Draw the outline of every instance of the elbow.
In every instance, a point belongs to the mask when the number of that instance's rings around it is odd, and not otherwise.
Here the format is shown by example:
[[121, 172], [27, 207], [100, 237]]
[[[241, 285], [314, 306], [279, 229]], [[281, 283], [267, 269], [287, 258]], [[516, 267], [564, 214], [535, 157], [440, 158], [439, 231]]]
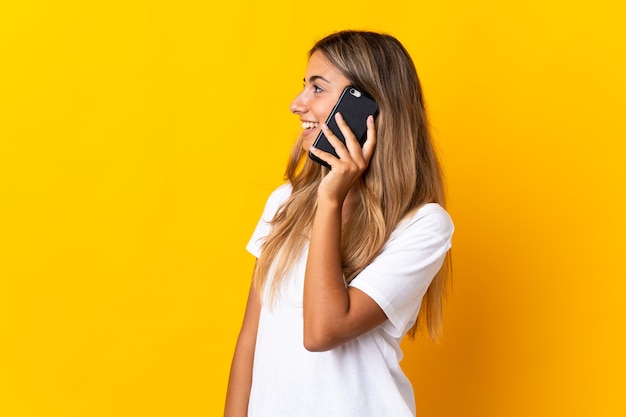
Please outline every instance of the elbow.
[[333, 347], [328, 343], [324, 342], [323, 340], [319, 340], [311, 338], [304, 338], [304, 347], [307, 351], [312, 352], [324, 352], [329, 350]]
[[328, 332], [322, 331], [313, 331], [305, 329], [303, 337], [303, 344], [305, 349], [310, 352], [324, 352], [332, 349], [340, 344], [340, 342]]

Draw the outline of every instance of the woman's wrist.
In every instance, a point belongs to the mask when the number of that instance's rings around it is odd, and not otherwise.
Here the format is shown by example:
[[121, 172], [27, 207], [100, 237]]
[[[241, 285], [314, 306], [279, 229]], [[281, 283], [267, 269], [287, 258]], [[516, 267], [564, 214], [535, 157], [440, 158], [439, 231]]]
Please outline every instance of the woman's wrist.
[[341, 208], [343, 203], [343, 199], [336, 197], [320, 194], [318, 196], [318, 200], [317, 204], [318, 210], [337, 210], [341, 211]]

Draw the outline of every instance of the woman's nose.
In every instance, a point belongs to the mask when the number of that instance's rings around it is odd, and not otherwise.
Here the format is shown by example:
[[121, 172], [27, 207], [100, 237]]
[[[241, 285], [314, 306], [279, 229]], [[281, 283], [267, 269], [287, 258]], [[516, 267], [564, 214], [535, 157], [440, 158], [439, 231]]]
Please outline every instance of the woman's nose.
[[296, 96], [292, 102], [290, 106], [290, 111], [295, 114], [300, 114], [305, 112], [306, 108], [306, 104], [303, 96], [304, 92], [302, 92]]

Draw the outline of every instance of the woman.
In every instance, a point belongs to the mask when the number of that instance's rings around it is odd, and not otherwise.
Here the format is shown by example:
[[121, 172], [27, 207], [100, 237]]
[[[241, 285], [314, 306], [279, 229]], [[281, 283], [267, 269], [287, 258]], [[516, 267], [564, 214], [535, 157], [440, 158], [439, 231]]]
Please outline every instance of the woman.
[[[454, 225], [444, 208], [444, 190], [441, 170], [429, 135], [420, 84], [412, 60], [402, 45], [393, 37], [371, 32], [343, 31], [324, 38], [311, 48], [303, 91], [293, 100], [291, 111], [302, 119], [303, 132], [292, 152], [286, 173], [289, 182], [273, 192], [247, 248], [257, 259], [244, 320], [233, 359], [226, 403], [225, 416], [285, 417], [306, 416], [324, 417], [415, 416], [415, 407], [412, 387], [399, 366], [401, 340], [406, 333], [413, 335], [420, 322], [433, 340], [438, 338], [441, 325], [441, 305], [448, 274], [448, 255]], [[335, 118], [347, 142], [344, 146], [324, 124], [344, 87], [351, 85], [368, 92], [380, 106], [378, 118], [368, 117], [366, 140], [362, 148], [341, 117]], [[320, 130], [324, 131], [339, 158], [311, 146]], [[331, 166], [330, 171], [307, 158], [308, 150]]]

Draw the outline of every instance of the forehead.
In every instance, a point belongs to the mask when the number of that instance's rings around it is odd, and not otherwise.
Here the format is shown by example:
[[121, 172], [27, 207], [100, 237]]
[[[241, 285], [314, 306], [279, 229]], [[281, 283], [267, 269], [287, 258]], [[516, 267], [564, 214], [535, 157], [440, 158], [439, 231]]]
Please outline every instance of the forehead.
[[305, 77], [307, 81], [312, 77], [320, 76], [332, 83], [345, 84], [349, 81], [326, 57], [321, 51], [315, 51], [310, 57], [307, 68]]

